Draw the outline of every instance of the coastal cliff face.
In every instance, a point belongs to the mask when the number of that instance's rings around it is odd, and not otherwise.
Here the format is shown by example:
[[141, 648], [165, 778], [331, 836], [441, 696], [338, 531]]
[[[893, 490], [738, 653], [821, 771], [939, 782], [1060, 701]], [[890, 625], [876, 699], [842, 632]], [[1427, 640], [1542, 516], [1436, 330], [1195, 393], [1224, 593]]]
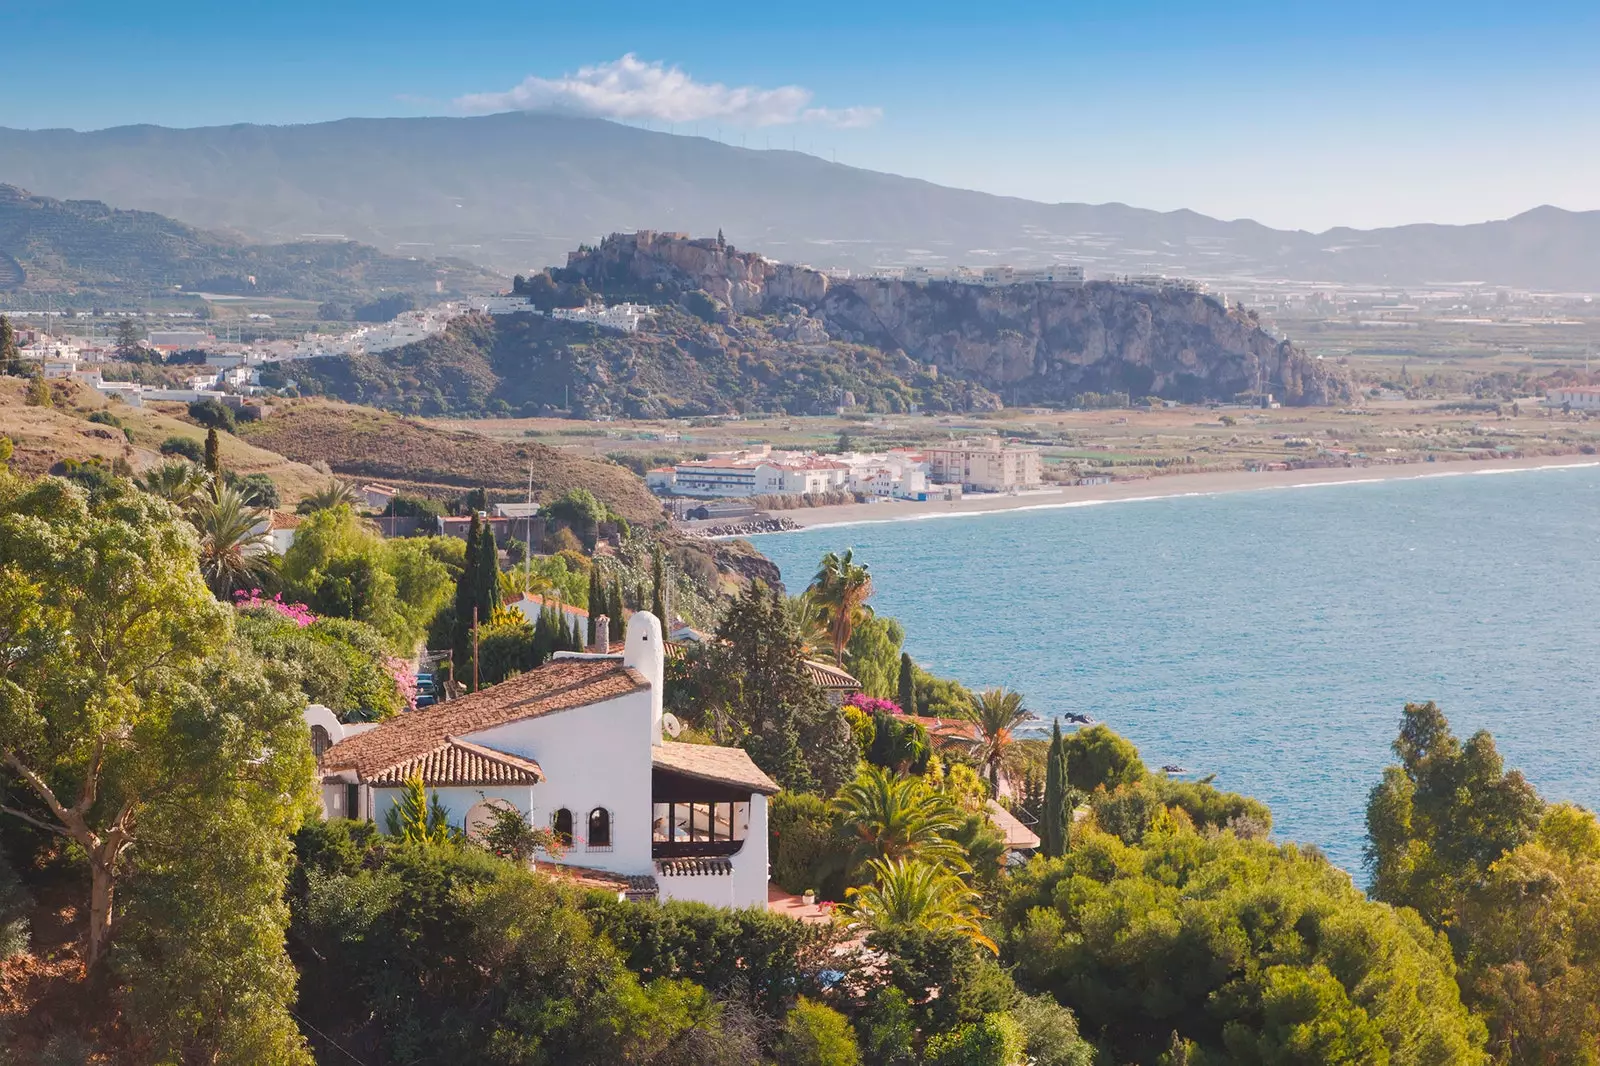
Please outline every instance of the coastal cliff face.
[[946, 282], [914, 283], [877, 279], [833, 279], [807, 267], [776, 263], [758, 254], [738, 251], [721, 241], [647, 232], [610, 236], [599, 247], [570, 254], [567, 275], [601, 292], [660, 293], [668, 298], [699, 290], [736, 314], [794, 314], [802, 310], [831, 337], [904, 353], [917, 362], [993, 390], [1010, 403], [1065, 402], [1078, 394], [1118, 392], [1188, 401], [1227, 400], [1260, 386], [1288, 405], [1331, 405], [1351, 402], [1355, 393], [1347, 368], [1308, 356], [1290, 342], [1273, 339], [1248, 312], [1228, 308], [1204, 294], [1094, 282], [1079, 286], [1032, 284], [992, 286]]

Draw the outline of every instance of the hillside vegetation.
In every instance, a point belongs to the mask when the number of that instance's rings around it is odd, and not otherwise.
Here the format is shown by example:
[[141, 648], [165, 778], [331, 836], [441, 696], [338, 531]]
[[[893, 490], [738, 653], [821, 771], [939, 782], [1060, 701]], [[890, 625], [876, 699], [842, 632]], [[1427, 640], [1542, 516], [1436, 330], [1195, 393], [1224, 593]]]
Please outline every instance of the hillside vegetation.
[[663, 517], [660, 505], [634, 473], [610, 462], [574, 456], [538, 443], [507, 443], [464, 432], [453, 432], [370, 409], [311, 400], [289, 406], [268, 419], [240, 428], [246, 442], [301, 462], [325, 462], [337, 474], [350, 479], [371, 479], [429, 496], [456, 496], [465, 490], [481, 487], [513, 492], [518, 499], [526, 492], [531, 465], [535, 500], [544, 502], [577, 488], [587, 489], [614, 511], [633, 523], [651, 526]]
[[630, 335], [532, 314], [461, 319], [442, 336], [379, 354], [316, 360], [296, 370], [301, 386], [344, 399], [419, 414], [549, 414], [569, 411], [576, 417], [673, 417], [755, 411], [818, 414], [857, 404], [882, 411], [966, 411], [998, 408], [998, 398], [974, 383], [943, 378], [903, 354], [890, 354], [867, 345], [832, 341], [805, 317], [743, 317], [734, 322], [709, 323], [666, 305], [646, 330]]
[[389, 255], [371, 246], [345, 240], [302, 241], [289, 244], [254, 244], [196, 228], [147, 211], [118, 210], [96, 201], [52, 199], [0, 184], [0, 287], [60, 295], [81, 294], [120, 302], [149, 295], [172, 295], [176, 290], [322, 300], [363, 298], [383, 291], [419, 294], [478, 292], [501, 287], [503, 278], [459, 260], [437, 260]]

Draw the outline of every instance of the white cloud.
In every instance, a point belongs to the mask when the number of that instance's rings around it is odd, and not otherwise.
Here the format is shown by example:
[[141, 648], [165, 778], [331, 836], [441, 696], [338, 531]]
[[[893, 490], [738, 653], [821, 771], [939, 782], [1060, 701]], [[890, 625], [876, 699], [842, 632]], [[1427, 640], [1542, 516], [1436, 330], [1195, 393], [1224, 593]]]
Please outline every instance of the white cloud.
[[870, 126], [881, 118], [882, 110], [876, 107], [822, 108], [810, 106], [814, 93], [802, 87], [790, 85], [769, 89], [698, 82], [679, 67], [641, 60], [631, 52], [614, 61], [580, 68], [576, 73], [552, 79], [530, 76], [510, 90], [464, 95], [453, 101], [459, 109], [476, 114], [512, 110], [547, 111], [623, 120], [652, 120], [670, 123], [721, 121], [731, 125], [757, 127], [813, 122], [847, 128]]

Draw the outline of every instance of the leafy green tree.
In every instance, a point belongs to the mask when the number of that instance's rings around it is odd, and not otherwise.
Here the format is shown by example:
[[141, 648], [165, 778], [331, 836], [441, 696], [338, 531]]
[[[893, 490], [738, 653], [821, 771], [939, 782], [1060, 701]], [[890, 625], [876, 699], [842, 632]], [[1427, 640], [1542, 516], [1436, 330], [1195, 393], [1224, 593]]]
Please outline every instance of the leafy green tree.
[[340, 618], [319, 618], [307, 626], [272, 605], [240, 609], [235, 624], [236, 632], [260, 658], [272, 664], [275, 676], [285, 690], [298, 688], [307, 701], [328, 706], [342, 722], [376, 721], [398, 714], [405, 705], [388, 662], [389, 657], [382, 635], [366, 623]]
[[1043, 812], [1041, 820], [1041, 850], [1046, 857], [1060, 857], [1066, 853], [1072, 813], [1067, 755], [1059, 720], [1053, 722], [1051, 741], [1046, 760], [1046, 773], [1043, 798]]
[[1196, 1044], [1197, 1061], [1298, 1062], [1483, 1063], [1484, 1025], [1461, 1004], [1448, 943], [1412, 912], [1370, 902], [1320, 855], [1223, 834], [1196, 833], [1182, 811], [1173, 811], [1135, 847], [1089, 826], [1078, 832], [1066, 857], [1040, 860], [1013, 875], [1003, 890], [1000, 911], [1007, 959], [1024, 989], [1052, 994], [1102, 1038], [1118, 1061], [1153, 1061], [1170, 1046], [1173, 1031]]
[[35, 369], [30, 378], [25, 395], [25, 402], [28, 406], [43, 407], [53, 407], [53, 398], [50, 388], [42, 373]]
[[236, 421], [233, 411], [219, 400], [209, 397], [202, 400], [197, 400], [189, 404], [188, 411], [189, 417], [200, 425], [212, 429], [220, 429], [232, 432], [236, 429]]
[[1081, 792], [1090, 793], [1101, 787], [1111, 790], [1120, 785], [1139, 780], [1146, 772], [1136, 747], [1102, 723], [1077, 730], [1063, 738], [1068, 768], [1068, 785]]
[[867, 565], [854, 562], [853, 549], [848, 549], [842, 554], [831, 552], [825, 554], [808, 592], [825, 611], [836, 662], [844, 662], [844, 650], [856, 625], [872, 613], [866, 602], [872, 594], [872, 584]]
[[901, 652], [897, 682], [897, 703], [908, 714], [917, 714], [916, 688], [913, 664], [909, 653]]
[[924, 1061], [930, 1066], [1010, 1066], [1021, 1061], [1026, 1045], [1026, 1036], [1017, 1021], [1007, 1013], [996, 1012], [985, 1016], [981, 1021], [964, 1025], [957, 1029], [936, 1035], [928, 1041]]
[[953, 837], [960, 821], [955, 807], [944, 794], [929, 787], [921, 778], [900, 774], [869, 764], [833, 800], [852, 842], [851, 869], [856, 869], [874, 860], [920, 859], [963, 870], [967, 867], [965, 856]]
[[819, 891], [824, 899], [842, 898], [848, 866], [848, 851], [840, 845], [845, 838], [841, 816], [827, 801], [818, 795], [785, 790], [773, 797], [769, 807], [769, 851], [772, 881], [789, 892], [799, 895], [809, 889]]
[[204, 450], [201, 443], [190, 437], [174, 435], [165, 439], [159, 448], [160, 454], [170, 456], [179, 456], [204, 469]]
[[[189, 818], [195, 833], [212, 832], [212, 818], [258, 818], [275, 825], [280, 804], [296, 804], [310, 787], [310, 751], [294, 703], [264, 696], [258, 667], [225, 653], [232, 636], [230, 610], [214, 600], [195, 565], [195, 535], [165, 504], [130, 487], [94, 504], [59, 478], [30, 483], [0, 475], [0, 761], [20, 782], [0, 811], [73, 842], [89, 872], [88, 961], [93, 968], [105, 957], [117, 911], [114, 902], [128, 852], [151, 826], [153, 847], [163, 838], [165, 819]], [[166, 857], [154, 849], [141, 862], [160, 863]], [[257, 1006], [271, 1008], [270, 993]]]
[[270, 570], [269, 541], [265, 528], [266, 512], [249, 505], [239, 491], [214, 481], [209, 492], [202, 494], [191, 509], [191, 519], [199, 535], [199, 563], [201, 572], [216, 598], [225, 600], [236, 590], [249, 588]]
[[312, 512], [297, 527], [295, 540], [283, 557], [279, 570], [287, 598], [312, 605], [320, 613], [364, 622], [376, 628], [395, 651], [410, 655], [421, 633], [413, 620], [420, 616], [420, 610], [408, 615], [398, 597], [398, 581], [389, 568], [396, 557], [368, 522], [358, 517], [348, 505]]
[[993, 794], [999, 795], [1001, 771], [1008, 761], [1015, 743], [1014, 731], [1024, 723], [1034, 720], [1036, 716], [1024, 707], [1022, 694], [1003, 688], [991, 688], [979, 694], [972, 718], [978, 734], [978, 744], [973, 754], [978, 764], [986, 769]]
[[902, 774], [924, 774], [934, 753], [927, 729], [919, 722], [883, 711], [876, 711], [871, 717], [872, 735], [865, 757], [869, 763]]
[[1490, 734], [1480, 731], [1464, 745], [1452, 734], [1442, 711], [1431, 701], [1407, 704], [1394, 751], [1402, 762], [1385, 770], [1383, 781], [1373, 789], [1368, 806], [1368, 857], [1374, 873], [1372, 891], [1375, 899], [1415, 908], [1435, 929], [1449, 925], [1457, 901], [1500, 857], [1531, 838], [1537, 826], [1543, 806], [1536, 793], [1518, 771], [1505, 771]]
[[863, 691], [876, 698], [891, 699], [895, 697], [901, 648], [904, 638], [904, 629], [898, 621], [890, 617], [870, 615], [861, 619], [853, 628], [845, 653], [850, 672], [862, 683]]
[[802, 997], [788, 1015], [778, 1038], [775, 1050], [777, 1066], [858, 1066], [861, 1059], [854, 1032], [843, 1015], [828, 1006]]
[[1094, 1066], [1096, 1056], [1094, 1046], [1081, 1037], [1076, 1019], [1072, 1012], [1049, 997], [1024, 995], [1019, 998], [1009, 1011], [1022, 1029], [1027, 1055], [1033, 1066]]
[[21, 376], [21, 361], [14, 328], [8, 317], [0, 314], [0, 373], [17, 376]]
[[240, 491], [253, 506], [271, 510], [280, 507], [282, 502], [281, 495], [276, 484], [269, 475], [259, 472], [240, 476], [228, 475], [228, 482]]

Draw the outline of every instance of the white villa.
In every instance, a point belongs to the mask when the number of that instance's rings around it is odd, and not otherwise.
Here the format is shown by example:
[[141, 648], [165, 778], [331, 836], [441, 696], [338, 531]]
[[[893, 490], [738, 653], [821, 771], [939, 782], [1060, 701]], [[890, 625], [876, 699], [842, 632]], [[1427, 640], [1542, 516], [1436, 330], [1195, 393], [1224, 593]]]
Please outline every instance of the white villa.
[[472, 832], [486, 824], [493, 806], [511, 806], [570, 843], [560, 855], [548, 857], [588, 883], [603, 885], [630, 899], [685, 899], [732, 907], [766, 906], [768, 898], [767, 798], [779, 788], [741, 749], [675, 742], [663, 736], [664, 645], [660, 622], [641, 611], [630, 617], [623, 654], [562, 653], [543, 667], [473, 694], [368, 726], [342, 726], [322, 707], [306, 712], [320, 764], [324, 815], [371, 819], [382, 827], [406, 780], [416, 773], [447, 810], [451, 823]]

